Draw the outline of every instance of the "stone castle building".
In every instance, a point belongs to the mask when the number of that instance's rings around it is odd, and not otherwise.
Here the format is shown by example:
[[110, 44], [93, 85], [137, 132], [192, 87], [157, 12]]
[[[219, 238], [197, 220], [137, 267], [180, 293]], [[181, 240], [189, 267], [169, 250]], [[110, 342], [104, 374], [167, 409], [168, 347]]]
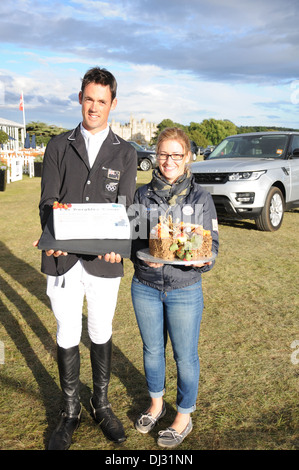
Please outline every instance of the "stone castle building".
[[114, 132], [125, 140], [133, 140], [139, 143], [149, 143], [156, 133], [158, 129], [156, 123], [147, 122], [144, 118], [138, 121], [131, 115], [129, 123], [123, 124], [116, 122], [113, 118], [110, 124], [111, 128]]

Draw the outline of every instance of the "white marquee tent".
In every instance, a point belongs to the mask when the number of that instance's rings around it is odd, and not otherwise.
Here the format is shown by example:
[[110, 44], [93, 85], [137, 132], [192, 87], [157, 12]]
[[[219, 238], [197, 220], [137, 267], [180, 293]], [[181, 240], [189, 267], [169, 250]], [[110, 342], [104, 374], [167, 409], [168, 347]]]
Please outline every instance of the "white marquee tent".
[[[21, 148], [24, 147], [25, 138], [24, 125], [19, 123], [14, 122], [0, 117], [0, 130], [4, 131], [10, 138], [9, 142], [8, 143], [3, 145], [3, 149], [6, 150], [13, 150], [18, 151], [20, 146]], [[21, 129], [20, 140], [19, 142], [19, 129]]]

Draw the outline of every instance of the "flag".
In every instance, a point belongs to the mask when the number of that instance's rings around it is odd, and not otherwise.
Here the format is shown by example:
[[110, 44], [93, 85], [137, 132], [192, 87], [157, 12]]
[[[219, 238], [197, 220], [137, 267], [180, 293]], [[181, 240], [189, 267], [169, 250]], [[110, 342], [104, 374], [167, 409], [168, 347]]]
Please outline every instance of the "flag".
[[24, 108], [23, 103], [24, 105], [23, 100], [23, 94], [21, 94], [19, 106], [19, 110], [22, 111], [23, 111]]

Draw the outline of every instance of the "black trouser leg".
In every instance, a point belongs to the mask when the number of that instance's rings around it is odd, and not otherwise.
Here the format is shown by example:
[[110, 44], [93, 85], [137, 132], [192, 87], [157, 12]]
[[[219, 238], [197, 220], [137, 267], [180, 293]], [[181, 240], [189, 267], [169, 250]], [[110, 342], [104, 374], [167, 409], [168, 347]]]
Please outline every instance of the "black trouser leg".
[[78, 427], [80, 423], [81, 411], [81, 407], [79, 395], [79, 385], [80, 359], [79, 346], [66, 349], [57, 346], [57, 359], [61, 386], [63, 398], [63, 409], [61, 413], [60, 420], [50, 439], [48, 450], [67, 450], [70, 446], [73, 433]]
[[123, 427], [121, 422], [114, 414], [108, 399], [108, 389], [110, 378], [112, 350], [112, 337], [104, 344], [96, 344], [92, 342], [90, 351], [93, 380], [93, 395], [91, 401], [91, 406], [94, 419], [100, 423], [100, 427], [107, 438], [115, 442], [120, 443], [126, 439]]

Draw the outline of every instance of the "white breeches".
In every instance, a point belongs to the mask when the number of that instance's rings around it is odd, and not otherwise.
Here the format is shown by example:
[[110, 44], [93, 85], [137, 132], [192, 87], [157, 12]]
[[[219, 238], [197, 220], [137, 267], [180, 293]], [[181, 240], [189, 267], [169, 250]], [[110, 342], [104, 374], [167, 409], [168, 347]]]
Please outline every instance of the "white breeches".
[[47, 294], [50, 299], [53, 312], [57, 322], [57, 344], [66, 349], [77, 345], [80, 343], [82, 328], [82, 314], [84, 297], [86, 295], [88, 316], [88, 333], [91, 341], [97, 344], [104, 344], [109, 340], [112, 334], [112, 322], [116, 306], [119, 287], [121, 278], [102, 278], [91, 275], [84, 269], [82, 261], [80, 259], [67, 273], [61, 276], [47, 276]]

